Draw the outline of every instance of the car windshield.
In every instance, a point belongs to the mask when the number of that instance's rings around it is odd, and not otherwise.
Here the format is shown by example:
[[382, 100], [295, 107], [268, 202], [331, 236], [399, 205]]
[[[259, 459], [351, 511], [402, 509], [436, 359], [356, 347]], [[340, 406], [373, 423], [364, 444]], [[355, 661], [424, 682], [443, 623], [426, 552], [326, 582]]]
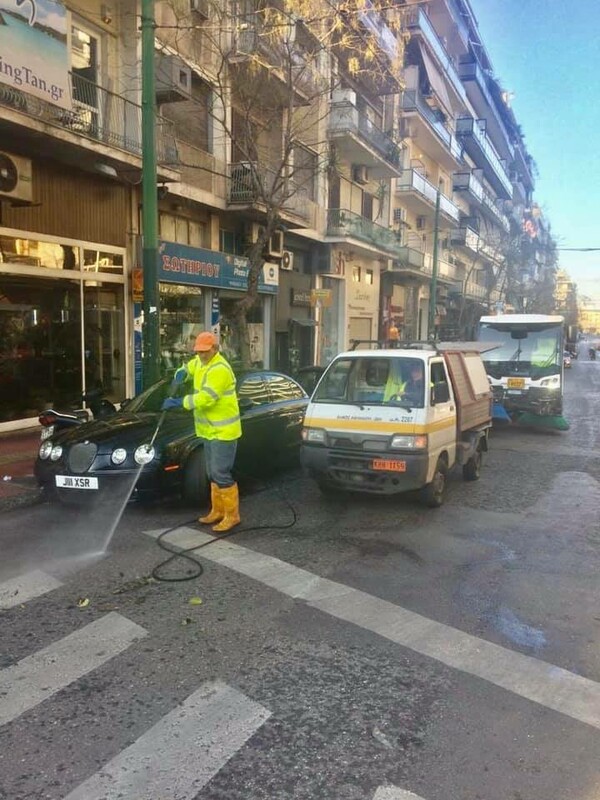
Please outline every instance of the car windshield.
[[153, 413], [161, 411], [162, 404], [168, 393], [170, 385], [170, 381], [165, 380], [153, 385], [143, 392], [128, 402], [124, 410], [127, 413]]
[[479, 334], [479, 341], [499, 344], [500, 346], [484, 354], [484, 361], [488, 374], [496, 378], [508, 375], [527, 375], [535, 379], [546, 376], [561, 373], [562, 333], [560, 326], [553, 325], [541, 328], [527, 330], [482, 323]]
[[316, 402], [345, 404], [361, 406], [365, 405], [400, 406], [408, 408], [422, 408], [424, 404], [424, 364], [422, 360], [403, 357], [366, 356], [354, 358], [340, 358], [332, 363], [323, 377], [313, 397]]

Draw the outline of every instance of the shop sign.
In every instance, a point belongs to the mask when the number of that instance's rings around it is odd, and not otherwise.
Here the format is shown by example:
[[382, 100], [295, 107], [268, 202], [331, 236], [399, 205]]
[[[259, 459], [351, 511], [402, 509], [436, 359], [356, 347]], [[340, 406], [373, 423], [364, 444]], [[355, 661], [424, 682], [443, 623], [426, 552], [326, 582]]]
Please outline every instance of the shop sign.
[[331, 289], [311, 289], [311, 306], [331, 307], [333, 298]]
[[311, 290], [302, 290], [291, 288], [291, 294], [290, 305], [298, 307], [307, 307], [311, 306]]
[[133, 302], [142, 303], [143, 301], [144, 284], [143, 279], [143, 269], [137, 267], [132, 270], [132, 298]]
[[0, 82], [20, 91], [29, 94], [66, 109], [71, 109], [71, 95], [69, 82], [70, 54], [68, 46], [68, 11], [60, 0], [0, 0]]
[[[183, 244], [161, 241], [159, 245], [158, 266], [158, 279], [165, 282], [246, 291], [248, 284], [248, 259], [215, 251], [192, 247]], [[258, 282], [258, 289], [260, 293], [276, 294], [278, 290], [278, 264], [264, 263]]]

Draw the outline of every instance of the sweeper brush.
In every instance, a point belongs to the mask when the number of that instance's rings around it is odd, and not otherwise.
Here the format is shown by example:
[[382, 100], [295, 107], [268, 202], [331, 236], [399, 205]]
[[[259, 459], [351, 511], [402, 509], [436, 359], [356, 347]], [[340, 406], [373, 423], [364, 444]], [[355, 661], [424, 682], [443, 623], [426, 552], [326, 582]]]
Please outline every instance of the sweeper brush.
[[521, 426], [534, 427], [546, 429], [550, 430], [565, 431], [569, 430], [570, 426], [569, 422], [561, 415], [539, 415], [528, 412], [523, 412], [516, 421]]

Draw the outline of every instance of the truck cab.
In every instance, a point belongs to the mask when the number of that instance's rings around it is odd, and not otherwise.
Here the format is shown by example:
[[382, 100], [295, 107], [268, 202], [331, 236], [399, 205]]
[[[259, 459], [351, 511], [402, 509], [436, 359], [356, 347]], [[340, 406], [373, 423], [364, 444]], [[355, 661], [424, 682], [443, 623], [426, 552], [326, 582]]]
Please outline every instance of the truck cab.
[[491, 420], [491, 392], [479, 351], [474, 343], [453, 343], [446, 346], [416, 343], [403, 348], [349, 351], [338, 355], [328, 367], [314, 391], [305, 415], [301, 456], [303, 465], [324, 492], [341, 490], [388, 494], [420, 489], [427, 505], [438, 506], [443, 500], [448, 470], [459, 462], [467, 479], [478, 479], [482, 452], [487, 449], [487, 438]]

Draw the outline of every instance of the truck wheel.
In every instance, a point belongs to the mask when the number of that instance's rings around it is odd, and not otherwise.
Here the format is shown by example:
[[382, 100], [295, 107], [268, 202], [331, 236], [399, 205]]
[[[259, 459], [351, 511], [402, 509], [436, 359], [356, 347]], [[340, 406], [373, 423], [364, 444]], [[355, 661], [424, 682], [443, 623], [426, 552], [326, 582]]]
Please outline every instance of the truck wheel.
[[463, 465], [463, 479], [466, 481], [475, 481], [479, 480], [481, 474], [482, 458], [482, 453], [479, 444], [473, 456]]
[[444, 503], [447, 481], [448, 467], [444, 459], [439, 457], [435, 470], [432, 481], [424, 486], [421, 490], [421, 499], [424, 504], [431, 508], [438, 508]]
[[206, 468], [203, 448], [199, 447], [193, 452], [186, 463], [183, 479], [182, 493], [184, 501], [187, 505], [198, 507], [204, 505], [208, 495], [208, 477], [206, 473]]

